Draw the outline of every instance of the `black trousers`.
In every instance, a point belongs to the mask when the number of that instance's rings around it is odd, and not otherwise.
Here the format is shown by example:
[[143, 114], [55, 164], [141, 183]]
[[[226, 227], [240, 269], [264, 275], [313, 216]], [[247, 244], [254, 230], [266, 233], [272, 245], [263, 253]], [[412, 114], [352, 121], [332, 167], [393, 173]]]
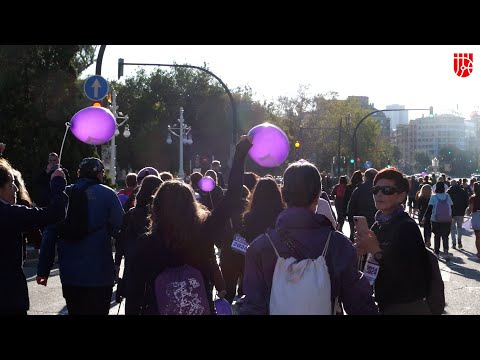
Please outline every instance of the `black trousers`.
[[[220, 259], [220, 267], [225, 281], [227, 294], [226, 293], [225, 299], [231, 303], [238, 292], [238, 297], [241, 297], [243, 294], [243, 288], [242, 286], [244, 269], [245, 255], [236, 252], [229, 248], [224, 247], [221, 252]], [[238, 290], [236, 289], [238, 284]]]
[[440, 250], [440, 239], [442, 239], [443, 245], [443, 251], [448, 251], [449, 249], [449, 238], [451, 227], [451, 223], [443, 223], [435, 222], [431, 222], [432, 227], [432, 231], [434, 234], [434, 250], [436, 254], [438, 254]]
[[85, 287], [62, 285], [63, 296], [65, 299], [69, 315], [108, 315], [110, 307], [113, 289], [113, 286], [101, 287]]

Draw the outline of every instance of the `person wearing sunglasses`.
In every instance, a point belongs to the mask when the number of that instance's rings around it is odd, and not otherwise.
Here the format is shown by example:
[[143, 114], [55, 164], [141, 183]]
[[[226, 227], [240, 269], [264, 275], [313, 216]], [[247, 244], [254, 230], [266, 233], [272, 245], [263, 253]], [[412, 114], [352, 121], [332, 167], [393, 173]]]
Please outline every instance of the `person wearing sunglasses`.
[[385, 168], [377, 173], [373, 182], [373, 195], [377, 212], [375, 216], [375, 222], [370, 230], [356, 230], [356, 245], [359, 256], [369, 252], [379, 267], [374, 284], [375, 299], [382, 314], [388, 315], [425, 314], [431, 314], [426, 300], [428, 284], [428, 261], [427, 254], [421, 233], [417, 224], [405, 211], [404, 205], [409, 188], [408, 181], [399, 170], [392, 168]]

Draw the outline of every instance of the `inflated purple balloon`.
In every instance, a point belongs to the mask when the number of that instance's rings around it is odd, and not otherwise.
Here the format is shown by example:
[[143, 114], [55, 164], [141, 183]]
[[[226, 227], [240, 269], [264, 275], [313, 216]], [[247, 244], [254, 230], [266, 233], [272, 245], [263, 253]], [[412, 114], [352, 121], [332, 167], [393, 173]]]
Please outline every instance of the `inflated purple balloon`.
[[252, 128], [247, 134], [252, 137], [252, 143], [253, 145], [249, 151], [250, 156], [259, 166], [270, 168], [281, 165], [288, 157], [290, 147], [288, 138], [282, 129], [272, 124], [266, 122]]
[[78, 111], [72, 118], [70, 122], [73, 135], [79, 140], [90, 145], [100, 145], [109, 141], [114, 135], [116, 128], [116, 123], [114, 115], [108, 109], [101, 107], [91, 106]]
[[428, 174], [425, 172], [423, 172], [421, 173], [422, 177], [424, 177]]
[[230, 304], [226, 299], [221, 298], [214, 300], [214, 304], [215, 310], [217, 315], [232, 315], [232, 308]]
[[209, 176], [205, 176], [198, 181], [198, 185], [201, 190], [205, 192], [209, 192], [213, 190], [215, 187], [215, 182], [213, 178]]

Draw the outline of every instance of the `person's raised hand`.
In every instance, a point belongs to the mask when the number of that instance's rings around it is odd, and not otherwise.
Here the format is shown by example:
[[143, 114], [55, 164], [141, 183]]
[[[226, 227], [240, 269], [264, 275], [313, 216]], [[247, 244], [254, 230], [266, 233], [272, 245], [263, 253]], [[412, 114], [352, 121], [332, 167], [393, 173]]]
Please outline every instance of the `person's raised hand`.
[[236, 145], [236, 151], [245, 156], [253, 145], [252, 142], [252, 136], [244, 135], [242, 135]]
[[57, 176], [59, 176], [65, 178], [65, 174], [61, 169], [57, 169], [51, 176], [51, 180], [52, 179]]

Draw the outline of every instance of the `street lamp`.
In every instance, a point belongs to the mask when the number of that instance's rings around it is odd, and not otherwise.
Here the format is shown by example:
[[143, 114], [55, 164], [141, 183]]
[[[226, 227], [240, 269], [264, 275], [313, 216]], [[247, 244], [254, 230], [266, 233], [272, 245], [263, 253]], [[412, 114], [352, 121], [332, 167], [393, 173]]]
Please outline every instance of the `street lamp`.
[[439, 164], [439, 160], [435, 157], [436, 158], [432, 159], [432, 164], [433, 172], [436, 173], [438, 172]]
[[[109, 105], [109, 109], [113, 114], [115, 118], [116, 125], [116, 129], [114, 135], [111, 140], [110, 149], [110, 155], [109, 174], [115, 184], [116, 182], [116, 147], [115, 138], [120, 134], [119, 127], [125, 125], [123, 136], [127, 139], [131, 134], [128, 123], [126, 124], [129, 119], [128, 115], [123, 115], [123, 113], [117, 111], [118, 107], [116, 103], [117, 92], [112, 88], [111, 101], [111, 105]], [[123, 120], [119, 124], [117, 120]]]
[[[179, 122], [179, 126], [175, 127], [168, 125], [168, 130], [169, 132], [166, 140], [167, 144], [171, 145], [172, 141], [171, 134], [179, 138], [179, 168], [177, 177], [184, 180], [185, 176], [183, 165], [183, 145], [190, 145], [194, 142], [192, 136], [190, 133], [191, 127], [184, 123], [184, 119], [183, 115], [184, 111], [183, 107], [180, 107], [180, 118], [176, 120]], [[178, 134], [173, 130], [179, 130]]]
[[[357, 131], [362, 122], [367, 118], [372, 115], [379, 112], [396, 111], [410, 111], [408, 110], [415, 111], [421, 111], [428, 110], [429, 112], [429, 116], [433, 118], [433, 107], [428, 107], [430, 108], [412, 109], [390, 109], [376, 110], [369, 113], [362, 118], [357, 124], [354, 130], [352, 140], [352, 148], [354, 155], [354, 159], [357, 159], [357, 144], [356, 137]], [[356, 170], [356, 165], [354, 165], [354, 170]]]

